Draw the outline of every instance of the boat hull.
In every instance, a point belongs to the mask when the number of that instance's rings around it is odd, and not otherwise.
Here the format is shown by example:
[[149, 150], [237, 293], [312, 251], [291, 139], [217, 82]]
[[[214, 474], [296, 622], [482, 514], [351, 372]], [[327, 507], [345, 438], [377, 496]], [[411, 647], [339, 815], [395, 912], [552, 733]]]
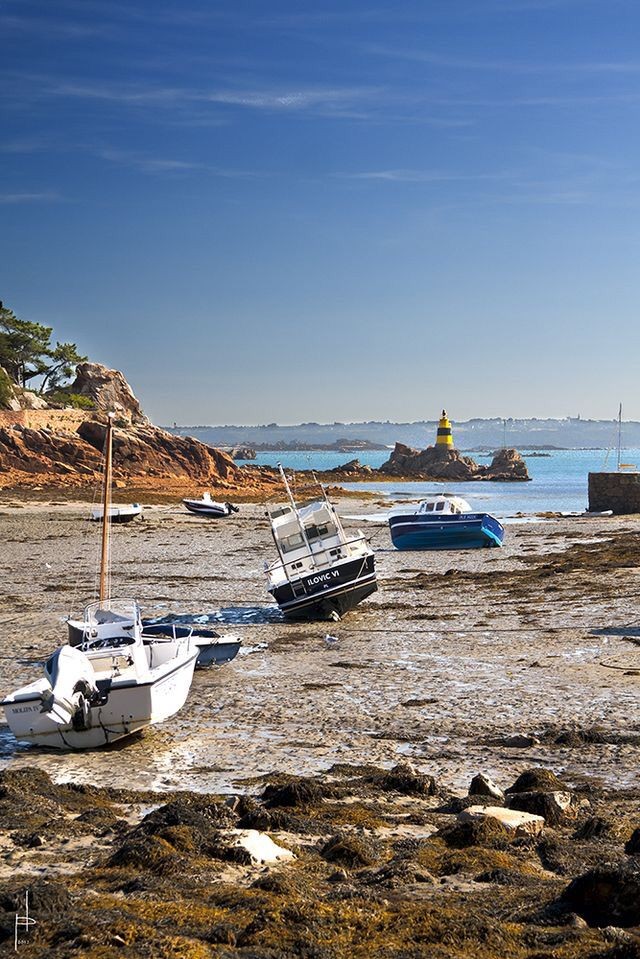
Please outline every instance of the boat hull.
[[[108, 513], [108, 522], [112, 524], [125, 524], [133, 521], [142, 515], [142, 507], [136, 506], [137, 507], [125, 508], [112, 507]], [[104, 516], [103, 509], [99, 508], [93, 511], [90, 519], [94, 522], [103, 522]]]
[[233, 660], [237, 655], [242, 645], [241, 639], [236, 636], [222, 636], [214, 630], [194, 629], [190, 626], [173, 622], [165, 622], [143, 621], [144, 637], [163, 637], [183, 638], [190, 637], [198, 652], [196, 669], [204, 668], [215, 665], [223, 665]]
[[238, 640], [233, 640], [225, 641], [224, 638], [205, 640], [200, 641], [198, 636], [194, 636], [194, 641], [198, 649], [197, 669], [223, 665], [233, 660], [237, 655], [242, 643]]
[[359, 557], [334, 566], [325, 572], [311, 573], [300, 578], [268, 589], [287, 619], [325, 620], [340, 617], [377, 590], [374, 555], [370, 553], [363, 557]]
[[504, 538], [504, 528], [491, 514], [478, 513], [460, 514], [440, 516], [409, 514], [390, 516], [389, 523], [393, 545], [400, 550], [466, 549], [501, 546]]
[[[16, 739], [41, 746], [70, 750], [99, 748], [131, 735], [151, 725], [165, 720], [182, 708], [188, 696], [198, 651], [194, 649], [178, 663], [170, 663], [152, 672], [156, 674], [147, 682], [139, 683], [134, 680], [112, 685], [108, 692], [106, 703], [90, 707], [88, 729], [75, 730], [71, 725], [58, 725], [48, 713], [42, 711], [42, 697], [39, 690], [46, 692], [45, 684], [40, 681], [22, 691], [21, 697], [13, 701], [5, 700], [3, 704], [7, 721]], [[33, 689], [33, 696], [28, 698], [27, 689]]]
[[226, 507], [224, 508], [213, 507], [204, 505], [195, 501], [184, 500], [183, 503], [187, 510], [192, 513], [197, 515], [206, 516], [212, 518], [225, 518], [232, 514]]

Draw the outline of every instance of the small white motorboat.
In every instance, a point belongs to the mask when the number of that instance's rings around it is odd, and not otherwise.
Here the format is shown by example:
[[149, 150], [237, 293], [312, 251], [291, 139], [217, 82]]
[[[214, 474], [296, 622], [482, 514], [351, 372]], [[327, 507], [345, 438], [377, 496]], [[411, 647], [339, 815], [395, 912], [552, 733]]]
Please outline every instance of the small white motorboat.
[[199, 652], [189, 637], [145, 637], [138, 608], [134, 600], [107, 600], [86, 606], [83, 620], [69, 621], [69, 629], [83, 638], [79, 645], [63, 645], [47, 660], [42, 678], [17, 690], [2, 701], [7, 721], [17, 740], [63, 749], [85, 749], [103, 746], [164, 720], [177, 712], [185, 704]]
[[[133, 503], [135, 504], [118, 505], [110, 504], [107, 514], [110, 523], [127, 523], [142, 515], [143, 510], [141, 504]], [[102, 522], [105, 514], [103, 505], [92, 508], [91, 520], [97, 522]]]
[[240, 511], [238, 507], [228, 502], [225, 503], [213, 501], [209, 493], [205, 492], [200, 500], [188, 499], [183, 499], [183, 503], [189, 512], [214, 518], [225, 517]]

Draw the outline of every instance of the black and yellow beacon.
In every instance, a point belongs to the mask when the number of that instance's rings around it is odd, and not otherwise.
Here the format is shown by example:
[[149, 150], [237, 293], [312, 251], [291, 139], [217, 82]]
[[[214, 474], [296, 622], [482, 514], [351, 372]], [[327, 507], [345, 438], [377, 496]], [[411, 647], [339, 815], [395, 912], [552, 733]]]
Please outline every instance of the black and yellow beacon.
[[446, 410], [442, 410], [442, 416], [439, 421], [437, 432], [436, 446], [453, 449], [453, 440], [451, 423], [447, 416]]

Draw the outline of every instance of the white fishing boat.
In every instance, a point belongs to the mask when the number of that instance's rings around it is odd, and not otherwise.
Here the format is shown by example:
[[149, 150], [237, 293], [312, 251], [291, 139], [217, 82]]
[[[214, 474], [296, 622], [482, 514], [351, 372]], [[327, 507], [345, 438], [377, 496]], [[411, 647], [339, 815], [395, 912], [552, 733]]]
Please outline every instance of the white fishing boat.
[[[138, 607], [134, 600], [112, 600], [110, 594], [110, 523], [104, 523], [102, 533], [99, 601], [86, 606], [82, 620], [70, 620], [68, 624], [72, 644], [62, 646], [45, 663], [44, 676], [10, 694], [2, 702], [8, 724], [17, 740], [63, 749], [88, 749], [108, 744], [168, 718], [183, 706], [190, 688], [198, 652], [190, 637], [145, 637]], [[105, 445], [104, 515], [108, 515], [111, 484], [112, 420], [108, 420]]]
[[226, 517], [239, 511], [238, 507], [228, 502], [218, 502], [213, 500], [208, 492], [205, 492], [200, 500], [191, 499], [183, 499], [183, 503], [189, 512], [214, 518]]
[[[110, 504], [107, 515], [110, 523], [127, 523], [142, 515], [143, 508], [140, 504], [135, 503], [131, 504], [120, 505]], [[92, 509], [91, 515], [90, 519], [95, 522], [102, 522], [105, 514], [104, 507], [101, 505]]]
[[272, 534], [280, 559], [266, 567], [267, 588], [286, 617], [300, 619], [338, 619], [362, 600], [377, 590], [374, 553], [360, 529], [353, 537], [346, 534], [336, 510], [323, 492], [323, 499], [302, 507], [296, 505], [283, 469], [279, 464], [279, 469], [289, 500], [288, 504], [269, 511]]

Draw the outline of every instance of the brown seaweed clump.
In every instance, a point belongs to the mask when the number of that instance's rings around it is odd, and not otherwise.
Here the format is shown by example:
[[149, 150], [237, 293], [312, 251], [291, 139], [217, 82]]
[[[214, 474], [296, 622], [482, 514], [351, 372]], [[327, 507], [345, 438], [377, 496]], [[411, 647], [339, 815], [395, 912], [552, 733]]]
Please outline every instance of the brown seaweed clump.
[[[633, 854], [624, 856], [621, 830], [558, 824], [540, 839], [515, 837], [499, 823], [489, 819], [461, 822], [455, 812], [435, 805], [432, 786], [411, 768], [387, 771], [370, 768], [335, 770], [326, 778], [273, 777], [262, 797], [135, 793], [57, 786], [44, 774], [3, 773], [0, 779], [0, 800], [10, 825], [0, 824], [5, 863], [17, 864], [10, 879], [0, 883], [0, 941], [12, 945], [14, 917], [26, 888], [30, 893], [30, 912], [36, 921], [21, 952], [28, 959], [262, 959], [500, 959], [634, 959], [634, 932], [640, 932], [640, 869]], [[237, 843], [241, 829], [256, 828], [263, 815], [273, 841], [295, 851], [295, 857], [265, 865]], [[21, 843], [25, 828], [44, 828], [43, 816], [48, 809], [63, 838], [73, 836], [62, 863], [60, 849], [48, 840], [41, 846]], [[632, 823], [634, 798], [598, 796], [594, 816]], [[18, 797], [28, 781], [35, 819], [16, 830]], [[36, 870], [60, 867], [65, 869], [45, 883]], [[626, 865], [601, 866], [604, 849]], [[135, 811], [150, 802], [161, 803], [145, 816]], [[614, 942], [604, 925], [621, 927]]]

